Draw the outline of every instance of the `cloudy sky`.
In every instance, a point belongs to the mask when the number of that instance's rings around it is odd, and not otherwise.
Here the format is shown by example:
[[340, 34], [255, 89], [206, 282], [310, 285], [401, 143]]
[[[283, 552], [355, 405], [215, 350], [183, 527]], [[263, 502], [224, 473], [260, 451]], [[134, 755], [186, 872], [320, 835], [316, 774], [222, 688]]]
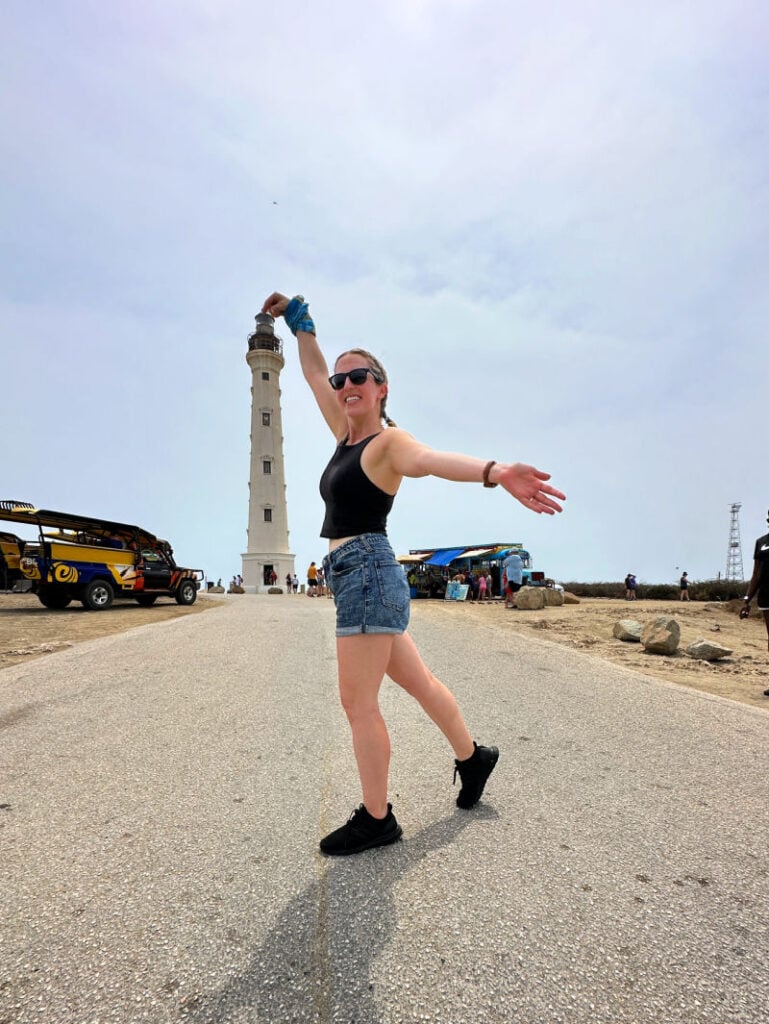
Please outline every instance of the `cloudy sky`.
[[[563, 516], [535, 517], [501, 491], [428, 479], [404, 482], [389, 525], [395, 549], [519, 540], [532, 550], [536, 567], [561, 580], [619, 580], [630, 570], [646, 581], [712, 577], [726, 569], [730, 503], [739, 501], [746, 574], [769, 504], [763, 417], [769, 374], [769, 61], [769, 10], [764, 0], [551, 0], [391, 0], [269, 3], [251, 0], [12, 0], [4, 5], [0, 38], [0, 260], [0, 497], [133, 522], [172, 540], [179, 561], [225, 579], [240, 571], [246, 543], [251, 381], [244, 355], [254, 316], [271, 290], [307, 295], [328, 360], [354, 344], [380, 354], [391, 378], [389, 412], [400, 425], [434, 447], [543, 467], [568, 497]], [[299, 373], [292, 336], [280, 321], [287, 358], [281, 381], [290, 540], [299, 575], [324, 552], [317, 480], [334, 444]]]

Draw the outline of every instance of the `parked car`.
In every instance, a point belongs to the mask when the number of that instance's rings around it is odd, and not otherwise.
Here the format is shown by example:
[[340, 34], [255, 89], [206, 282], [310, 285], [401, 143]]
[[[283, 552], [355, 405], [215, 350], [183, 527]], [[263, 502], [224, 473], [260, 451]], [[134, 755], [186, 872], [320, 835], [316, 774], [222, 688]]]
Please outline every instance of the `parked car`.
[[176, 566], [170, 543], [136, 526], [91, 517], [38, 509], [26, 502], [0, 501], [0, 519], [37, 526], [38, 540], [20, 542], [18, 570], [21, 578], [31, 581], [31, 588], [44, 606], [54, 609], [64, 608], [77, 599], [89, 610], [104, 610], [111, 606], [115, 597], [131, 597], [141, 605], [150, 606], [161, 596], [173, 596], [180, 605], [194, 604], [203, 575], [203, 571]]

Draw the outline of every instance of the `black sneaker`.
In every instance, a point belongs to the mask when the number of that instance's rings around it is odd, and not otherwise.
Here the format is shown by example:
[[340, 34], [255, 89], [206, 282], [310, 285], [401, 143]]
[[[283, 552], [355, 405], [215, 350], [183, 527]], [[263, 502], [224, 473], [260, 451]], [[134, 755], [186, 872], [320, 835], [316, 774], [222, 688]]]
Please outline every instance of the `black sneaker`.
[[455, 785], [458, 772], [462, 783], [461, 789], [455, 804], [462, 809], [470, 809], [479, 801], [484, 789], [485, 785], [499, 758], [499, 749], [494, 746], [488, 747], [475, 744], [475, 749], [471, 757], [463, 761], [455, 760], [454, 779]]
[[353, 811], [345, 825], [326, 836], [320, 843], [321, 852], [330, 856], [342, 856], [354, 854], [376, 847], [390, 844], [401, 838], [402, 830], [392, 812], [392, 805], [388, 803], [388, 811], [385, 819], [377, 819], [371, 816], [363, 804]]

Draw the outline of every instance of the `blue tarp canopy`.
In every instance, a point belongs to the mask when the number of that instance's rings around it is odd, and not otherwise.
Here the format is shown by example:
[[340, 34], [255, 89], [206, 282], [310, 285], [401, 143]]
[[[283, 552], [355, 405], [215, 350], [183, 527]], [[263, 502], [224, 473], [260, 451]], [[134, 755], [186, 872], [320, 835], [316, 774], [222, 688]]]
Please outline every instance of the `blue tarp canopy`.
[[467, 549], [464, 547], [461, 548], [436, 550], [430, 558], [425, 560], [425, 564], [441, 566], [446, 566], [456, 558], [460, 556]]

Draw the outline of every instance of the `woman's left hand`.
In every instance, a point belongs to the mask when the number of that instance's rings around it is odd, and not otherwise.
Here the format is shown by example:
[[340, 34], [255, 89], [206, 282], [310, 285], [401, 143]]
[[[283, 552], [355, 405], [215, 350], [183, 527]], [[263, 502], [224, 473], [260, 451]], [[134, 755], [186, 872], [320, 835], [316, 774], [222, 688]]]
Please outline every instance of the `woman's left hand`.
[[562, 507], [553, 498], [565, 500], [566, 495], [544, 482], [550, 480], [550, 475], [531, 466], [519, 463], [503, 467], [497, 482], [528, 509], [537, 513], [552, 514], [563, 511]]

